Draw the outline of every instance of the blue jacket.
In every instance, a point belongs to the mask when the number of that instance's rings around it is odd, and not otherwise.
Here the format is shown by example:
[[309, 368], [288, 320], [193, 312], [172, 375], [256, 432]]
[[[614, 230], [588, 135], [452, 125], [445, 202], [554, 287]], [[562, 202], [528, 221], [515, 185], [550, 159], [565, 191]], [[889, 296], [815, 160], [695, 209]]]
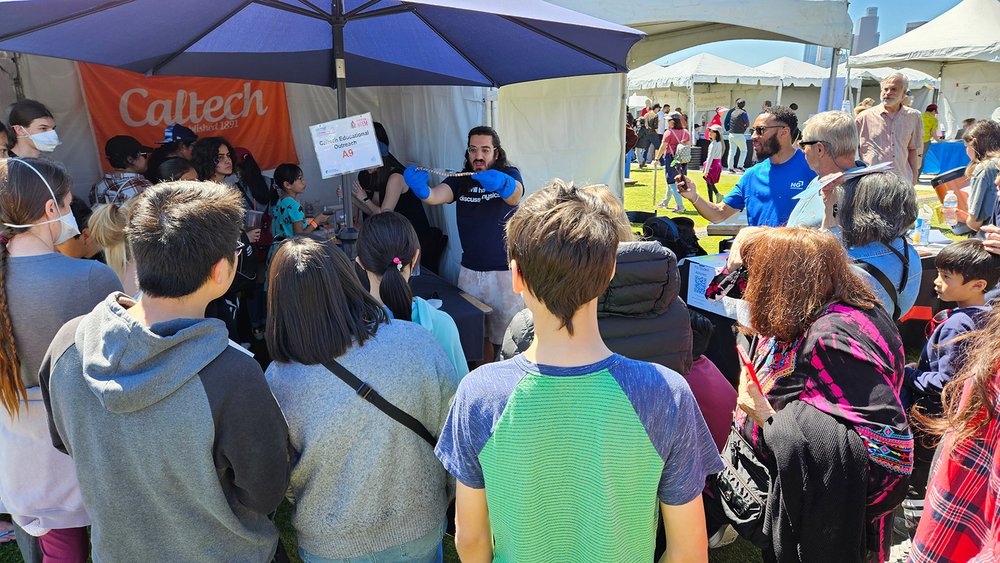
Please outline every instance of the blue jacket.
[[983, 326], [990, 308], [986, 305], [954, 309], [946, 320], [935, 328], [923, 350], [916, 368], [910, 367], [905, 368], [903, 388], [901, 394], [901, 400], [905, 408], [909, 409], [913, 404], [919, 404], [927, 414], [937, 414], [941, 413], [941, 393], [945, 384], [952, 380], [965, 361], [964, 356], [965, 341], [954, 342], [955, 339]]
[[429, 331], [442, 346], [455, 368], [457, 376], [461, 378], [469, 372], [467, 361], [461, 343], [457, 327], [453, 319], [445, 312], [437, 309], [422, 298], [414, 296], [411, 311], [412, 322], [417, 323]]

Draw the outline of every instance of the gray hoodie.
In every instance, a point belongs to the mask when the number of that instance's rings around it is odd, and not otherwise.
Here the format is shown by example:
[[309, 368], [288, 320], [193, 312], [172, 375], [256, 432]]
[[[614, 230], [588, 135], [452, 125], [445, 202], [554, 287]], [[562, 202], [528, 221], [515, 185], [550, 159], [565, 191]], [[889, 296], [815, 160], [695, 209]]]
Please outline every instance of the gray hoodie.
[[267, 515], [275, 510], [288, 486], [289, 475], [287, 426], [258, 365], [245, 351], [229, 344], [225, 324], [215, 319], [177, 319], [145, 328], [125, 312], [134, 303], [122, 294], [113, 294], [88, 314], [65, 325], [53, 340], [39, 373], [54, 445], [73, 456], [84, 504], [93, 521], [92, 540], [94, 561], [270, 561], [277, 545], [277, 531]]

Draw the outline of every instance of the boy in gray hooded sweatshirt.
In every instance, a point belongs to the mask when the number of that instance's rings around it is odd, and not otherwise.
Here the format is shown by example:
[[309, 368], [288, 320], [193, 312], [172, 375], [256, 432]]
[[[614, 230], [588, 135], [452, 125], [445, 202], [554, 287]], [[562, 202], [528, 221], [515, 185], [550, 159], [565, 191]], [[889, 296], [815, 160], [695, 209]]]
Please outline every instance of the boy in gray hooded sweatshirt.
[[207, 303], [227, 292], [236, 271], [243, 210], [237, 193], [217, 183], [173, 182], [150, 188], [138, 197], [127, 230], [142, 296], [138, 302], [121, 293], [112, 294], [90, 313], [66, 324], [53, 340], [39, 373], [54, 445], [73, 456], [85, 506], [92, 519], [92, 545], [94, 561], [271, 561], [277, 544], [278, 534], [268, 516], [280, 503], [289, 481], [287, 425], [255, 359], [230, 342], [223, 321], [203, 318]]

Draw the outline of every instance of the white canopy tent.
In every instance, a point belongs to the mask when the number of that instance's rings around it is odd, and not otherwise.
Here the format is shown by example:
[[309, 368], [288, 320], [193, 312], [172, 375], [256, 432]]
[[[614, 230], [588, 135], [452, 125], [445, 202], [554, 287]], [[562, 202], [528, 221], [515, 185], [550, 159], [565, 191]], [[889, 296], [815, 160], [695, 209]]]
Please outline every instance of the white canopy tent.
[[[829, 69], [787, 57], [780, 57], [755, 68], [779, 76], [781, 80], [776, 99], [778, 104], [795, 102], [801, 107], [811, 111], [819, 106], [820, 89], [830, 73]], [[856, 105], [859, 100], [865, 97], [878, 98], [880, 81], [897, 70], [890, 68], [850, 69], [843, 64], [838, 67], [837, 76], [842, 79], [850, 76], [850, 86], [853, 91], [851, 98], [851, 105]], [[937, 87], [938, 81], [929, 75], [913, 69], [904, 68], [897, 71], [907, 76], [914, 99], [915, 106], [930, 100], [932, 89]]]
[[997, 32], [1000, 27], [1000, 0], [965, 0], [933, 20], [895, 39], [862, 54], [850, 57], [849, 64], [853, 67], [907, 66], [940, 78], [942, 94], [951, 108], [952, 115], [944, 115], [950, 133], [955, 130], [958, 121], [967, 117], [988, 118], [1000, 104], [1000, 42]]
[[707, 53], [701, 53], [669, 66], [661, 68], [657, 71], [636, 75], [630, 72], [628, 76], [628, 86], [630, 90], [648, 90], [666, 88], [689, 88], [696, 83], [711, 84], [736, 84], [770, 86], [777, 86], [780, 82], [779, 76]]
[[[504, 139], [508, 154], [520, 167], [530, 191], [556, 176], [577, 181], [606, 183], [618, 194], [622, 194], [624, 170], [623, 148], [625, 103], [629, 94], [624, 73], [588, 77], [553, 80], [505, 86], [499, 90], [498, 126], [501, 133], [518, 132], [513, 137]], [[736, 39], [759, 39], [789, 41], [844, 48], [850, 48], [852, 25], [845, 0], [769, 0], [767, 10], [747, 9], [746, 3], [738, 0], [631, 0], [627, 1], [589, 0], [548, 0], [552, 3], [593, 16], [644, 31], [648, 36], [634, 46], [629, 56], [630, 68], [637, 69], [644, 64], [679, 50], [705, 43]]]
[[629, 73], [627, 85], [629, 91], [636, 91], [651, 97], [658, 101], [689, 108], [689, 126], [708, 120], [717, 106], [730, 107], [738, 97], [755, 99], [754, 93], [770, 97], [772, 87], [779, 86], [780, 80], [777, 76], [710, 54], [698, 54], [672, 65], [651, 71], [647, 70], [648, 65]]
[[[830, 77], [830, 69], [788, 57], [780, 57], [771, 61], [755, 67], [756, 69], [777, 76], [781, 79], [781, 85], [785, 87], [818, 87], [822, 85], [824, 80]], [[842, 69], [838, 69], [838, 77], [847, 76], [842, 73]], [[856, 80], [852, 80], [853, 87]]]

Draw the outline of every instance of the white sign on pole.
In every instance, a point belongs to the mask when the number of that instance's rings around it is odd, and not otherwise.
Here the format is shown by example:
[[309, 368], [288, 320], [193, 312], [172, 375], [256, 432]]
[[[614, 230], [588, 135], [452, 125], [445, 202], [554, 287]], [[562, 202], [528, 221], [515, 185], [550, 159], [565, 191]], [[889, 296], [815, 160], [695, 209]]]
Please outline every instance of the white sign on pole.
[[309, 127], [323, 179], [346, 174], [360, 170], [382, 166], [383, 162], [373, 128], [373, 121], [369, 112], [364, 114], [314, 125]]

